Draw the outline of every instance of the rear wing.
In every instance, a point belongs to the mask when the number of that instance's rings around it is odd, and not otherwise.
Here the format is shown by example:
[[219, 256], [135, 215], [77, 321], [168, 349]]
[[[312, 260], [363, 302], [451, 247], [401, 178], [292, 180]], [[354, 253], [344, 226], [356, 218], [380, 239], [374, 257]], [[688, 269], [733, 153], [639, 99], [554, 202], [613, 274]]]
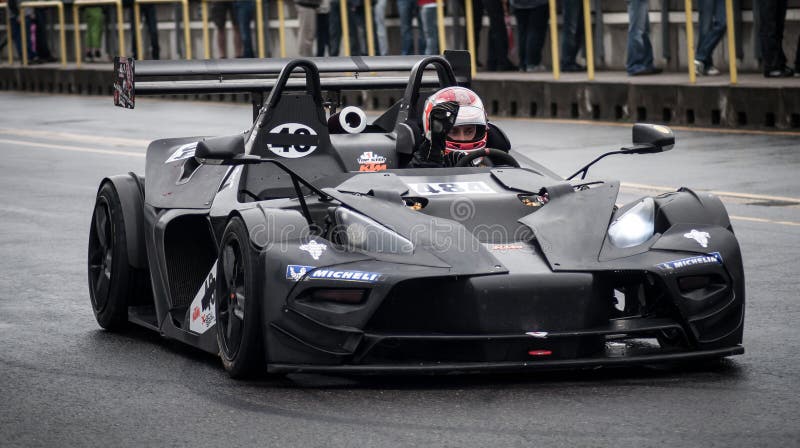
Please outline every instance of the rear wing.
[[[136, 95], [251, 93], [254, 105], [261, 102], [264, 94], [269, 93], [277, 82], [277, 77], [292, 59], [232, 59], [214, 60], [168, 61], [152, 60], [136, 61], [131, 58], [116, 57], [114, 68], [114, 105], [134, 109]], [[382, 56], [378, 57], [346, 57], [306, 58], [316, 65], [320, 74], [320, 87], [325, 91], [392, 89], [405, 89], [409, 82], [409, 73], [426, 56]], [[445, 51], [444, 57], [452, 68], [458, 84], [468, 86], [471, 81], [470, 53], [463, 51]], [[306, 90], [306, 77], [292, 77], [284, 87], [289, 90]], [[433, 71], [442, 68], [430, 65], [431, 75], [422, 76], [422, 86], [437, 86], [440, 78]]]

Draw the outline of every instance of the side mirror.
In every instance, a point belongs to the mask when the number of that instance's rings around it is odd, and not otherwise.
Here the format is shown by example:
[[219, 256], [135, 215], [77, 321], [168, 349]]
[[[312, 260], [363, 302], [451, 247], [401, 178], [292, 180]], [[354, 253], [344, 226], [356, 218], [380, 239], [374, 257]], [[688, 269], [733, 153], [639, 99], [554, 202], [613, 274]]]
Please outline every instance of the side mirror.
[[230, 164], [239, 164], [238, 160], [245, 154], [244, 134], [239, 134], [232, 136], [225, 136], [206, 139], [198, 142], [195, 153], [195, 157], [199, 159], [203, 159], [211, 163]]
[[662, 152], [672, 149], [675, 143], [675, 139], [673, 131], [668, 126], [649, 124], [638, 123], [633, 126], [632, 133], [633, 146], [622, 148], [622, 150], [628, 153], [633, 153], [640, 154]]

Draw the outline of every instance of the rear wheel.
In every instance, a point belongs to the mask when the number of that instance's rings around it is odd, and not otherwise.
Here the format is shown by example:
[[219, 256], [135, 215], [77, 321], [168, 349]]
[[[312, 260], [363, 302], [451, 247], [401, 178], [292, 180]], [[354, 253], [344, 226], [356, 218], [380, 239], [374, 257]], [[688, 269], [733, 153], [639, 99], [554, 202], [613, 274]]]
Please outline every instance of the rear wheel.
[[217, 320], [217, 338], [222, 362], [229, 375], [234, 378], [241, 378], [255, 375], [264, 365], [264, 353], [261, 335], [260, 314], [260, 297], [258, 266], [258, 255], [252, 248], [246, 226], [240, 218], [234, 217], [225, 228], [220, 247], [220, 257], [217, 268], [217, 297], [215, 301], [215, 312]]
[[128, 263], [127, 250], [127, 242], [121, 204], [117, 191], [110, 182], [106, 182], [98, 192], [91, 223], [88, 251], [88, 277], [90, 297], [96, 320], [103, 329], [118, 330], [127, 324], [127, 307], [132, 298], [134, 270]]

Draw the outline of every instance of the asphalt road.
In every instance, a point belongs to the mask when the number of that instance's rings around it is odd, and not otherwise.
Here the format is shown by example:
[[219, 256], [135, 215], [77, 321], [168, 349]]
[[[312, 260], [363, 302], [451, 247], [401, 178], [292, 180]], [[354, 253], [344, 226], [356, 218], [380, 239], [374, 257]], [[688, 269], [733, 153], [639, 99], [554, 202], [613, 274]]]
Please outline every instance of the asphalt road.
[[[646, 156], [619, 156], [602, 161], [590, 174], [624, 181], [623, 200], [683, 185], [721, 192], [743, 250], [748, 294], [744, 355], [709, 365], [516, 375], [422, 377], [347, 377], [299, 375], [253, 382], [231, 381], [216, 358], [141, 330], [117, 335], [100, 330], [91, 312], [86, 281], [86, 251], [90, 216], [98, 183], [102, 176], [130, 171], [143, 172], [145, 143], [157, 137], [232, 133], [244, 129], [250, 118], [249, 106], [198, 102], [140, 101], [135, 111], [114, 108], [108, 98], [0, 93], [0, 348], [0, 445], [5, 446], [549, 446], [699, 446], [800, 446], [800, 316], [798, 263], [800, 259], [800, 136], [677, 130], [678, 145], [672, 152]], [[523, 120], [500, 121], [522, 157], [534, 158], [565, 176], [601, 152], [630, 142], [630, 127]]]

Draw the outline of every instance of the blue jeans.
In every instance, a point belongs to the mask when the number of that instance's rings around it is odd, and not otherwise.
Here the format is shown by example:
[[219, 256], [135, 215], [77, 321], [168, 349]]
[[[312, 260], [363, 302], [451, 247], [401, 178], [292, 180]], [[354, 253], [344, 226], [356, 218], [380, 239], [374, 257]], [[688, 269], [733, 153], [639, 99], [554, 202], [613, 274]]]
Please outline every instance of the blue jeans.
[[[18, 15], [10, 14], [11, 30], [11, 38], [18, 58], [22, 59], [21, 40], [21, 30]], [[26, 16], [25, 22], [26, 24], [26, 39], [27, 57], [30, 59], [37, 57], [32, 45], [30, 28], [32, 22], [30, 16]]]
[[627, 45], [626, 69], [628, 74], [632, 74], [653, 68], [653, 51], [649, 36], [648, 0], [627, 0], [628, 6], [629, 23]]
[[373, 7], [373, 12], [375, 27], [375, 32], [377, 44], [376, 54], [382, 56], [388, 55], [389, 48], [387, 32], [385, 20], [386, 12], [387, 0], [377, 0]]
[[581, 0], [565, 0], [563, 4], [563, 19], [560, 64], [562, 68], [572, 67], [576, 65], [576, 59], [578, 51], [584, 38], [583, 13], [583, 6]]
[[420, 54], [425, 54], [425, 40], [421, 32], [418, 40], [418, 50], [415, 52], [414, 44], [413, 18], [417, 15], [420, 25], [423, 23], [421, 18], [419, 9], [416, 0], [397, 0], [398, 11], [400, 20], [400, 28], [402, 43], [401, 52], [403, 55]]
[[234, 12], [236, 16], [242, 44], [243, 55], [237, 55], [237, 57], [251, 58], [255, 57], [253, 49], [253, 45], [251, 29], [251, 24], [254, 17], [255, 3], [253, 0], [239, 0], [234, 2]]
[[422, 8], [421, 7], [422, 25], [425, 38], [425, 55], [435, 55], [439, 54], [438, 45], [438, 33], [437, 6], [427, 6]]
[[700, 61], [708, 66], [713, 64], [712, 53], [726, 32], [726, 9], [724, 0], [699, 0], [699, 33], [695, 59]]
[[[141, 18], [145, 23], [151, 46], [151, 59], [156, 60], [160, 59], [160, 50], [157, 26], [157, 20], [155, 4], [140, 4], [140, 12]], [[137, 56], [137, 50], [136, 33], [134, 31], [131, 37], [132, 53]], [[131, 6], [129, 20], [130, 18], [130, 29], [135, 30], [135, 19], [133, 9]]]

